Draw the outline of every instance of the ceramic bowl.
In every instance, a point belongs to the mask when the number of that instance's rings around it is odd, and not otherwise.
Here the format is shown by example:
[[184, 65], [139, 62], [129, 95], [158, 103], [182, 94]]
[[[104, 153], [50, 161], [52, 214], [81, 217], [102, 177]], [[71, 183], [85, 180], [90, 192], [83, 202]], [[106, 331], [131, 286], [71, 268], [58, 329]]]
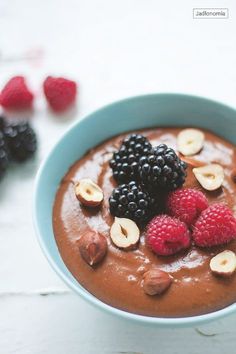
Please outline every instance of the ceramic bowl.
[[44, 253], [50, 264], [64, 282], [85, 300], [101, 309], [114, 315], [137, 322], [154, 326], [168, 327], [193, 326], [215, 320], [236, 311], [236, 303], [216, 312], [198, 316], [178, 318], [165, 318], [141, 316], [123, 311], [105, 304], [83, 288], [68, 270], [60, 256], [54, 237], [52, 223], [52, 208], [56, 192], [62, 178], [73, 163], [84, 155], [88, 149], [115, 135], [126, 131], [159, 126], [194, 126], [210, 130], [215, 133], [236, 144], [236, 111], [232, 108], [214, 101], [199, 97], [177, 94], [152, 94], [127, 99], [110, 104], [96, 111], [83, 119], [76, 122], [64, 135], [58, 142], [42, 164], [37, 174], [34, 199], [34, 220], [39, 242]]

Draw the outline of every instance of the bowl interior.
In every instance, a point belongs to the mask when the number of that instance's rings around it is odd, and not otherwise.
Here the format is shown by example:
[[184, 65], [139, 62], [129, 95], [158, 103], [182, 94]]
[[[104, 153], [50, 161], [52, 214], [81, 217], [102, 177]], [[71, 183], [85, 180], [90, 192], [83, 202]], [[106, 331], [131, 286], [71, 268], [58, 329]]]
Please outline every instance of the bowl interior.
[[132, 314], [110, 307], [99, 300], [82, 288], [65, 266], [59, 254], [53, 233], [52, 222], [52, 209], [56, 191], [62, 178], [72, 164], [84, 155], [87, 150], [110, 137], [125, 131], [158, 126], [192, 126], [208, 129], [236, 144], [236, 110], [216, 102], [198, 97], [174, 94], [154, 94], [127, 99], [107, 106], [91, 114], [86, 118], [75, 123], [65, 134], [56, 145], [40, 168], [36, 181], [34, 212], [34, 220], [40, 244], [50, 263], [63, 280], [72, 288], [83, 297], [103, 309], [126, 318], [131, 319], [147, 324], [152, 324], [164, 326], [175, 326], [194, 325], [218, 318], [232, 312], [236, 309], [236, 304], [216, 312], [205, 315], [185, 318], [154, 318]]

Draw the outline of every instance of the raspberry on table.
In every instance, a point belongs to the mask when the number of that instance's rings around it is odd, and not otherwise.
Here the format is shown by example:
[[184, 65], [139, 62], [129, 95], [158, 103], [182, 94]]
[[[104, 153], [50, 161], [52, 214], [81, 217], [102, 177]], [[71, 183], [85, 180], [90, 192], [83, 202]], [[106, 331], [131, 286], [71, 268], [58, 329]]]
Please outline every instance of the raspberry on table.
[[232, 212], [225, 204], [221, 203], [216, 203], [211, 205], [201, 213], [194, 226], [193, 233], [193, 238], [196, 245], [202, 247], [209, 247], [223, 244], [227, 243], [236, 238], [236, 220]]
[[139, 160], [141, 156], [145, 156], [148, 154], [152, 147], [150, 143], [147, 138], [140, 134], [133, 134], [124, 139], [119, 150], [113, 154], [113, 156], [110, 162], [110, 167], [112, 168], [113, 174], [114, 179], [119, 183], [125, 183], [133, 180], [137, 180], [139, 177]]
[[205, 195], [200, 191], [196, 189], [188, 188], [181, 188], [183, 189], [178, 189], [170, 193], [167, 198], [167, 210], [170, 215], [178, 218], [189, 226], [193, 225], [196, 220], [202, 211], [208, 207], [208, 201]]
[[167, 190], [174, 190], [183, 185], [185, 181], [187, 164], [183, 161], [176, 155], [175, 151], [164, 144], [160, 144], [160, 145], [152, 149], [148, 156], [142, 156], [139, 161], [139, 171], [140, 179], [144, 185], [151, 189], [157, 188]]
[[167, 215], [158, 215], [151, 220], [147, 226], [146, 233], [146, 239], [147, 243], [154, 253], [158, 255], [164, 256], [173, 255], [184, 249], [188, 248], [190, 245], [190, 232], [187, 227], [185, 223], [176, 218], [171, 217]]
[[33, 93], [30, 90], [27, 85], [24, 77], [22, 76], [15, 76], [8, 81], [2, 90], [0, 96], [0, 103], [5, 109], [14, 110], [24, 110], [32, 108], [32, 105], [34, 97]]
[[[2, 131], [0, 131], [0, 179], [3, 177], [8, 167], [9, 163], [9, 152], [4, 135], [3, 135]], [[0, 124], [0, 129], [1, 129], [1, 125]], [[1, 120], [1, 116], [0, 118]]]
[[58, 112], [63, 112], [70, 108], [74, 104], [76, 97], [77, 90], [77, 86], [76, 82], [62, 77], [54, 77], [49, 76], [45, 80], [43, 84], [43, 88], [45, 96], [50, 107], [53, 111]]
[[121, 185], [114, 189], [109, 199], [110, 211], [113, 216], [122, 217], [130, 219], [134, 221], [139, 224], [142, 224], [150, 218], [153, 211], [155, 212], [154, 200], [150, 196], [147, 192], [142, 189], [134, 180], [126, 184]]
[[10, 157], [14, 160], [21, 162], [26, 160], [32, 156], [35, 152], [37, 148], [37, 140], [36, 135], [33, 129], [28, 122], [22, 121], [11, 123], [5, 121], [2, 130], [10, 153]]

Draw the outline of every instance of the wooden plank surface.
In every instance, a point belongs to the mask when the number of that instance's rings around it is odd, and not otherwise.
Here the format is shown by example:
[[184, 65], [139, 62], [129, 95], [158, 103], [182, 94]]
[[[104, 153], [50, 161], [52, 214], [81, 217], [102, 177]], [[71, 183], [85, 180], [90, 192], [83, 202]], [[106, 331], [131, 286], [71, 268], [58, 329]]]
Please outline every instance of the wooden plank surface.
[[[39, 137], [39, 151], [36, 159], [22, 166], [14, 165], [0, 185], [0, 354], [11, 354], [112, 353], [212, 353], [233, 352], [235, 345], [236, 328], [234, 316], [199, 329], [164, 330], [139, 326], [106, 315], [88, 305], [74, 294], [61, 282], [48, 265], [37, 243], [32, 223], [32, 199], [34, 179], [39, 164], [72, 121], [111, 101], [133, 95], [152, 92], [185, 92], [209, 97], [236, 106], [236, 40], [234, 35], [236, 28], [236, 3], [232, 0], [222, 0], [218, 6], [229, 8], [230, 19], [226, 20], [210, 20], [200, 21], [192, 19], [192, 10], [197, 1], [187, 0], [174, 1], [148, 0], [49, 0], [45, 1], [15, 0], [0, 0], [0, 86], [11, 76], [19, 74], [26, 75], [37, 96], [36, 107], [32, 121]], [[42, 81], [48, 74], [65, 75], [78, 81], [80, 85], [77, 113], [70, 119], [56, 118], [47, 111], [41, 90]], [[212, 1], [205, 1], [204, 6], [212, 7]]]

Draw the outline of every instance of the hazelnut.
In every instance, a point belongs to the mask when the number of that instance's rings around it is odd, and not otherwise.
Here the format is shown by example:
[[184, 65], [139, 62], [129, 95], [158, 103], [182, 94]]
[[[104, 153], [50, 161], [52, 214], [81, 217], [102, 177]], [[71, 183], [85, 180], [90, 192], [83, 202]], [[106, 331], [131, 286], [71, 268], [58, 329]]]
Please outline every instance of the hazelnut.
[[98, 263], [104, 258], [107, 252], [107, 242], [106, 237], [96, 231], [92, 230], [90, 231], [89, 231], [85, 234], [79, 239], [79, 250], [82, 257], [90, 266], [96, 265]]
[[140, 237], [140, 233], [139, 229], [134, 221], [131, 220], [126, 218], [121, 218], [115, 217], [115, 220], [111, 227], [110, 232], [110, 236], [114, 244], [119, 248], [125, 249], [128, 250], [134, 248], [138, 242]]
[[205, 166], [196, 168], [193, 169], [193, 172], [196, 178], [203, 188], [209, 191], [213, 191], [217, 189], [223, 184], [224, 178], [224, 171], [222, 167], [218, 164], [210, 164]]
[[185, 156], [191, 156], [196, 154], [202, 149], [204, 142], [205, 137], [203, 132], [197, 129], [184, 129], [178, 134], [177, 141], [178, 151]]
[[159, 295], [166, 291], [170, 286], [172, 282], [172, 277], [167, 273], [157, 268], [156, 269], [152, 269], [146, 272], [143, 277], [143, 288], [145, 293], [152, 296], [155, 295]]
[[210, 262], [210, 268], [213, 273], [217, 275], [226, 277], [230, 276], [235, 272], [236, 268], [236, 257], [235, 253], [230, 250], [226, 250], [222, 252], [213, 257]]
[[104, 198], [102, 189], [95, 183], [90, 179], [85, 178], [87, 179], [82, 179], [78, 182], [75, 185], [75, 194], [77, 198], [81, 203], [82, 205], [90, 207], [96, 207], [100, 205]]
[[195, 159], [195, 158], [183, 156], [184, 155], [179, 154], [180, 159], [187, 163], [187, 164], [193, 168], [194, 167], [202, 167], [206, 165], [206, 164], [201, 161]]
[[231, 178], [234, 183], [236, 183], [236, 169], [235, 167], [231, 173]]

